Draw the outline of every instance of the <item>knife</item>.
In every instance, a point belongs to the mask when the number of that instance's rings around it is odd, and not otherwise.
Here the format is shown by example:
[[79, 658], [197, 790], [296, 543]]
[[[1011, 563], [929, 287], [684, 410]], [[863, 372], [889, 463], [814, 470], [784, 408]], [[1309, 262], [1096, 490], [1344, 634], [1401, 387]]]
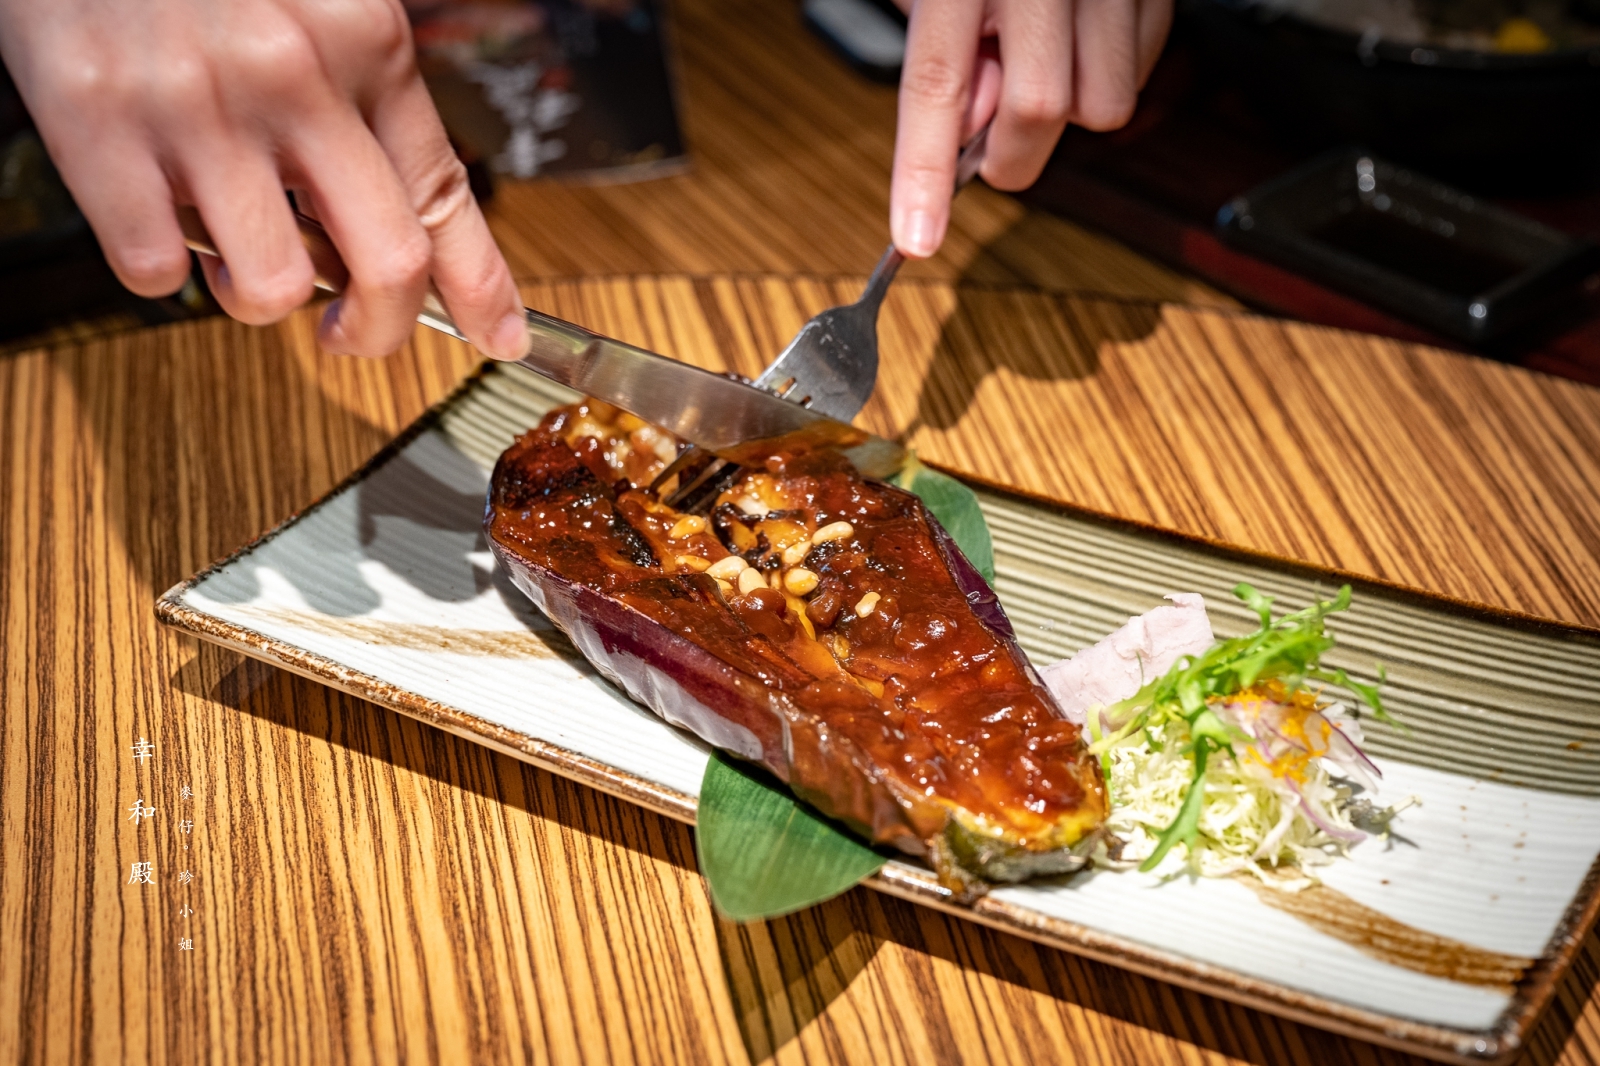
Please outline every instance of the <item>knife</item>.
[[[731, 377], [707, 371], [594, 332], [546, 314], [524, 308], [532, 348], [518, 364], [542, 376], [619, 407], [721, 457], [743, 463], [796, 446], [841, 448], [864, 475], [883, 478], [901, 468], [906, 454], [900, 446]], [[316, 271], [315, 286], [332, 293], [341, 292], [350, 274], [328, 234], [318, 222], [296, 212], [296, 223]], [[177, 215], [188, 247], [201, 254], [221, 258], [197, 210], [179, 206]], [[466, 340], [431, 285], [417, 321], [462, 340]]]
[[[845, 421], [859, 413], [875, 389], [879, 359], [876, 337], [880, 306], [886, 291], [905, 258], [892, 242], [879, 260], [857, 302], [824, 310], [809, 319], [773, 362], [754, 380], [753, 385], [783, 397], [809, 397], [804, 404], [811, 410]], [[656, 478], [651, 487], [658, 490], [676, 476], [678, 488], [662, 501], [681, 504], [691, 493], [698, 493], [714, 474], [710, 469], [684, 483], [684, 471], [703, 466], [704, 453], [698, 448], [684, 449]], [[992, 119], [963, 146], [957, 158], [953, 198], [976, 176], [985, 159]]]

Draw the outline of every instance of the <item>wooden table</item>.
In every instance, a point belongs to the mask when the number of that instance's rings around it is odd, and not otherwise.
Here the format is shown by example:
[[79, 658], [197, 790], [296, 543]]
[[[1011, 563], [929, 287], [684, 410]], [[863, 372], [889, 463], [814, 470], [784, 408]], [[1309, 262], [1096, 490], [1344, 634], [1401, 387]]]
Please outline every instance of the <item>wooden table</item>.
[[[0, 363], [0, 1062], [673, 1061], [1391, 1063], [1412, 1060], [1086, 961], [861, 890], [786, 920], [736, 927], [713, 917], [685, 827], [293, 676], [158, 629], [150, 605], [160, 591], [324, 493], [473, 366], [466, 348], [430, 335], [387, 362], [351, 361], [316, 351], [311, 310], [268, 330], [211, 320], [24, 351]], [[1069, 502], [1542, 616], [1600, 626], [1600, 392], [1461, 356], [1244, 315], [1222, 297], [1094, 235], [977, 188], [963, 195], [947, 252], [908, 271], [885, 312], [885, 375], [867, 421], [909, 437], [927, 457]], [[681, 357], [751, 370], [808, 314], [849, 292], [883, 245], [894, 95], [845, 73], [800, 30], [791, 4], [683, 0], [676, 21], [694, 173], [632, 188], [506, 187], [492, 219], [534, 305], [637, 340], [676, 339]], [[1600, 1061], [1600, 948], [1592, 937], [1531, 1044], [1530, 1063]], [[139, 861], [153, 862], [151, 885], [127, 883]], [[128, 816], [137, 799], [159, 812], [141, 825]]]

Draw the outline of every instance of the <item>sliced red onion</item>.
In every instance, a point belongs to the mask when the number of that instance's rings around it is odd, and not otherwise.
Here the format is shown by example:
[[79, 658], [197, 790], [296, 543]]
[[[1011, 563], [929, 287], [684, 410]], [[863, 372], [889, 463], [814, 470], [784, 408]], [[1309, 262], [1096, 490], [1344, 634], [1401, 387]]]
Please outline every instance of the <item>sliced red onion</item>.
[[1330, 722], [1330, 746], [1327, 758], [1352, 774], [1362, 785], [1370, 790], [1376, 790], [1378, 781], [1383, 776], [1381, 770], [1366, 754], [1356, 742], [1349, 738], [1336, 723]]
[[1247, 720], [1237, 713], [1236, 705], [1224, 703], [1218, 709], [1224, 712], [1223, 716], [1225, 721], [1244, 732], [1253, 739], [1260, 739], [1256, 729], [1257, 722]]
[[1331, 838], [1348, 843], [1356, 843], [1366, 838], [1367, 834], [1359, 830], [1351, 829], [1344, 829], [1333, 824], [1320, 814], [1292, 780], [1285, 778], [1285, 783], [1298, 800], [1302, 811], [1322, 832]]
[[1274, 728], [1270, 730], [1273, 736], [1284, 743], [1288, 747], [1304, 753], [1311, 753], [1310, 748], [1296, 741]]
[[1365, 740], [1361, 720], [1349, 716], [1342, 704], [1333, 704], [1323, 710], [1324, 716], [1344, 733], [1347, 738], [1358, 747], [1364, 746]]

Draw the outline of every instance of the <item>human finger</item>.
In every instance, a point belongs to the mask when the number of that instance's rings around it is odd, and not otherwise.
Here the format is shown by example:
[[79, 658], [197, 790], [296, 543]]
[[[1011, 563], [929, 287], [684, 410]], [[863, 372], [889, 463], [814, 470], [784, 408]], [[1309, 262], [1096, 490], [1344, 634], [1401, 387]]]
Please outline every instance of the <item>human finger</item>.
[[524, 354], [528, 339], [522, 309], [513, 279], [472, 194], [466, 171], [454, 151], [418, 71], [406, 17], [394, 0], [341, 0], [337, 2], [295, 0], [323, 53], [323, 66], [332, 72], [364, 72], [341, 83], [347, 95], [356, 101], [430, 242], [429, 270], [457, 325], [473, 344], [496, 358], [512, 359]]
[[264, 146], [232, 138], [206, 138], [199, 142], [187, 142], [181, 152], [179, 165], [189, 194], [207, 227], [220, 258], [200, 257], [212, 293], [228, 315], [249, 324], [262, 325], [277, 321], [307, 301], [313, 292], [314, 271], [299, 237], [277, 169]]
[[[73, 53], [42, 62], [61, 33], [43, 32], [41, 41], [29, 41], [26, 8], [0, 5], [0, 25], [6, 60], [53, 163], [96, 236], [115, 274], [131, 291], [147, 297], [166, 296], [181, 287], [190, 270], [190, 259], [175, 218], [170, 180], [148, 130], [134, 118], [135, 95], [129, 88], [136, 66], [99, 32], [80, 32], [72, 43]], [[71, 22], [69, 9], [42, 8], [31, 13]], [[119, 160], [116, 169], [103, 165], [107, 157]]]
[[1074, 124], [1097, 132], [1119, 128], [1131, 118], [1136, 104], [1139, 83], [1138, 15], [1135, 0], [1077, 0], [1074, 11], [1075, 37], [1075, 72], [1071, 118]]
[[1023, 189], [1036, 180], [1061, 134], [1073, 105], [1074, 29], [1071, 5], [1061, 2], [1008, 4], [999, 11], [999, 40], [1002, 63], [1002, 83], [981, 174], [990, 185], [1007, 190]]
[[970, 104], [977, 47], [982, 27], [983, 5], [972, 0], [920, 0], [911, 12], [901, 79], [891, 197], [891, 229], [895, 245], [909, 257], [927, 257], [937, 250], [947, 227], [957, 151]]
[[396, 90], [384, 96], [372, 111], [372, 130], [392, 163], [412, 210], [430, 239], [432, 278], [458, 327], [473, 344], [495, 359], [514, 360], [526, 354], [529, 341], [522, 305], [512, 274], [471, 191], [466, 170], [450, 144], [424, 83], [414, 72]]
[[963, 145], [970, 141], [993, 117], [999, 100], [1003, 77], [997, 38], [987, 36], [979, 45], [973, 81], [971, 100], [960, 138]]
[[1138, 55], [1138, 87], [1143, 88], [1161, 54], [1173, 19], [1173, 0], [1139, 0], [1137, 11], [1137, 29], [1136, 36]]
[[[93, 146], [86, 154], [68, 138], [67, 145], [47, 136], [46, 143], [50, 154], [119, 281], [137, 295], [152, 298], [170, 295], [181, 288], [193, 266], [174, 212], [174, 195], [167, 176], [146, 143], [132, 138], [119, 138]], [[114, 173], [99, 163], [105, 153], [120, 159]]]
[[427, 285], [432, 246], [388, 157], [355, 107], [342, 105], [289, 133], [290, 152], [297, 169], [295, 184], [308, 190], [315, 213], [341, 254], [350, 275], [345, 288], [324, 315], [318, 338], [326, 349], [344, 354], [382, 356], [399, 349], [411, 337]]
[[[252, 257], [275, 261], [291, 255], [300, 270], [298, 300], [308, 297], [313, 270], [289, 208], [285, 188], [307, 191], [350, 273], [344, 292], [324, 317], [319, 339], [330, 351], [377, 356], [395, 350], [410, 336], [426, 282], [427, 240], [361, 112], [357, 87], [372, 80], [375, 56], [362, 52], [359, 15], [384, 13], [389, 0], [328, 0], [316, 3], [274, 0], [270, 3], [211, 5], [197, 22], [201, 45], [194, 50], [211, 62], [209, 91], [190, 93], [186, 108], [163, 107], [188, 123], [180, 128], [168, 122], [167, 139], [188, 153], [183, 171], [227, 266], [212, 272], [220, 283], [219, 297], [230, 312], [253, 322], [247, 287], [269, 276], [263, 265], [246, 275]], [[261, 142], [261, 173], [229, 174], [227, 163], [245, 157], [216, 150], [228, 138]], [[266, 230], [271, 232], [256, 249], [228, 239], [229, 230]], [[330, 18], [341, 17], [358, 42], [329, 42]], [[215, 218], [214, 205], [231, 191], [237, 217]], [[219, 131], [205, 130], [208, 119]]]

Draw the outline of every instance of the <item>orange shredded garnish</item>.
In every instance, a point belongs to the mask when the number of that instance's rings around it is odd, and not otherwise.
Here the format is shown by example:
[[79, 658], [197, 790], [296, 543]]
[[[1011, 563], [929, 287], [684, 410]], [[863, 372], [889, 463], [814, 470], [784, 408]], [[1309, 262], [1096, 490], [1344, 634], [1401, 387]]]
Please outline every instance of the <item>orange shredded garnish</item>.
[[1321, 710], [1320, 693], [1303, 687], [1290, 693], [1279, 680], [1268, 680], [1226, 697], [1213, 697], [1211, 702], [1226, 705], [1240, 723], [1254, 725], [1268, 710], [1281, 709], [1281, 717], [1275, 724], [1276, 731], [1291, 743], [1271, 761], [1264, 758], [1256, 745], [1245, 747], [1243, 760], [1262, 767], [1278, 778], [1291, 778], [1300, 784], [1305, 782], [1313, 760], [1328, 753], [1331, 725], [1320, 715], [1313, 723], [1311, 716]]

